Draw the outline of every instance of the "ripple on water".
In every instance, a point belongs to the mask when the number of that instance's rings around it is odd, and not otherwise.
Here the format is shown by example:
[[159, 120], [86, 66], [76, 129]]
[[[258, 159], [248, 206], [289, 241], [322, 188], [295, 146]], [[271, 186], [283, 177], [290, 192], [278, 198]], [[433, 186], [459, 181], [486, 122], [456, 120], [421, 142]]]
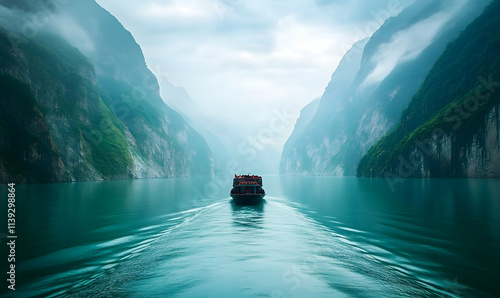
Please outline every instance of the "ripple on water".
[[[248, 207], [236, 206], [226, 199], [204, 207], [159, 216], [150, 220], [148, 225], [138, 227], [128, 235], [58, 252], [29, 261], [26, 265], [31, 270], [40, 269], [49, 259], [55, 261], [50, 266], [72, 266], [77, 269], [55, 270], [55, 274], [43, 277], [33, 283], [29, 292], [41, 295], [74, 295], [92, 296], [101, 294], [123, 296], [140, 296], [142, 292], [152, 296], [179, 295], [191, 297], [204, 296], [208, 293], [215, 293], [219, 296], [249, 296], [338, 297], [437, 296], [442, 294], [432, 274], [423, 269], [433, 265], [418, 266], [405, 255], [394, 251], [390, 241], [381, 241], [375, 232], [365, 231], [351, 227], [336, 217], [323, 218], [332, 225], [327, 226], [318, 222], [318, 215], [307, 211], [305, 207], [269, 197], [263, 205]], [[395, 232], [415, 233], [414, 237], [427, 237], [419, 233], [418, 228], [410, 225], [400, 227], [388, 224]]]

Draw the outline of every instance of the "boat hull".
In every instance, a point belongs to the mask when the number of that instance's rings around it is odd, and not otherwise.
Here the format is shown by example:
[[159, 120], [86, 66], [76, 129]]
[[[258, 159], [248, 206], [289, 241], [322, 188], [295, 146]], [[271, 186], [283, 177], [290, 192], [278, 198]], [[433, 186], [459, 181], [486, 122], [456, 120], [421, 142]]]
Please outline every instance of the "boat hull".
[[234, 203], [240, 205], [256, 205], [262, 203], [265, 194], [231, 194]]

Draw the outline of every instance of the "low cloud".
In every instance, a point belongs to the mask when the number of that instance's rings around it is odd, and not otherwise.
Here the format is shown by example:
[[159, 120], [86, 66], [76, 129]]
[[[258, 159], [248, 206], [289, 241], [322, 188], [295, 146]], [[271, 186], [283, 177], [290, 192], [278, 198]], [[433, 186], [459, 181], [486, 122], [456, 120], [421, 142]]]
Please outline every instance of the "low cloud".
[[84, 28], [73, 19], [65, 15], [58, 15], [52, 17], [47, 27], [47, 29], [57, 34], [62, 37], [67, 41], [73, 46], [80, 50], [83, 54], [87, 55], [91, 55], [95, 50], [95, 46], [92, 39]]
[[21, 20], [22, 18], [26, 13], [18, 9], [14, 8], [10, 8], [0, 5], [0, 26], [8, 29], [9, 31], [20, 32], [22, 23]]
[[467, 1], [457, 1], [455, 6], [450, 10], [447, 5], [445, 11], [438, 12], [427, 18], [409, 27], [398, 32], [392, 37], [388, 43], [380, 45], [376, 52], [373, 56], [371, 60], [375, 65], [374, 69], [367, 77], [361, 86], [368, 86], [383, 81], [392, 71], [397, 65], [409, 61], [418, 57], [432, 42], [439, 34], [449, 20], [464, 6]]
[[[9, 31], [14, 33], [13, 42], [21, 43], [37, 37], [40, 33], [49, 32], [58, 35], [65, 39], [71, 44], [85, 54], [91, 54], [95, 49], [94, 44], [86, 30], [70, 17], [61, 13], [62, 4], [60, 5], [55, 2], [51, 5], [47, 2], [34, 3], [24, 2], [20, 2], [7, 7], [0, 3], [0, 25], [8, 29]], [[24, 10], [17, 6], [17, 5], [23, 6]]]
[[[371, 11], [387, 10], [391, 0], [374, 1], [367, 4], [357, 0], [354, 4], [316, 3], [306, 0], [299, 0], [283, 2], [256, 0], [222, 0], [206, 1], [202, 0], [184, 1], [179, 0], [161, 1], [150, 0], [136, 1], [98, 0], [100, 4], [114, 14], [134, 36], [143, 49], [149, 66], [154, 71], [159, 68], [168, 73], [167, 78], [176, 85], [184, 87], [197, 103], [213, 121], [232, 126], [232, 121], [248, 117], [249, 127], [257, 127], [266, 121], [266, 112], [260, 112], [258, 117], [252, 114], [244, 115], [238, 113], [243, 109], [251, 109], [251, 103], [258, 103], [260, 111], [268, 111], [286, 105], [298, 116], [300, 109], [313, 98], [321, 96], [336, 66], [342, 57], [345, 41], [351, 44], [358, 40], [352, 40], [353, 32], [345, 29], [355, 25], [364, 26], [366, 22], [374, 20]], [[410, 1], [398, 1], [402, 9]], [[288, 133], [294, 128], [290, 125]]]
[[[276, 1], [254, 0], [132, 0], [128, 1], [112, 0], [96, 0], [99, 4], [109, 11], [130, 31], [143, 50], [148, 66], [159, 77], [166, 78], [176, 85], [184, 87], [217, 130], [224, 126], [228, 132], [234, 130], [235, 123], [247, 123], [242, 130], [240, 126], [237, 133], [249, 135], [268, 125], [273, 109], [286, 109], [298, 117], [300, 110], [313, 98], [321, 96], [344, 52], [346, 43], [350, 45], [372, 33], [363, 29], [369, 24], [381, 25], [384, 18], [389, 17], [391, 5], [403, 9], [413, 0], [376, 0], [372, 1], [356, 0], [351, 1], [305, 0]], [[86, 31], [91, 24], [80, 25], [73, 20], [62, 15], [54, 15], [46, 27], [57, 32], [85, 54], [90, 54], [96, 48]], [[381, 62], [377, 77], [382, 75], [393, 62], [381, 55]], [[13, 12], [0, 6], [1, 20], [8, 24]], [[418, 52], [400, 48], [399, 58], [406, 59]], [[282, 143], [293, 128], [293, 120], [283, 132]], [[361, 28], [361, 34], [355, 33], [354, 28]], [[408, 33], [399, 36], [401, 43]]]
[[[372, 34], [386, 18], [398, 13], [413, 0], [333, 1], [326, 2], [305, 0], [276, 1], [256, 0], [163, 0], [133, 0], [129, 1], [109, 0], [96, 0], [99, 4], [112, 13], [133, 35], [142, 48], [149, 67], [156, 75], [167, 79], [175, 85], [184, 87], [199, 110], [195, 115], [197, 121], [204, 123], [206, 128], [219, 135], [226, 135], [233, 144], [228, 144], [228, 150], [236, 152], [238, 144], [249, 136], [255, 136], [264, 128], [268, 127], [274, 111], [285, 111], [298, 117], [301, 109], [313, 99], [321, 96], [346, 49], [359, 40]], [[283, 130], [273, 136], [273, 143], [266, 144], [278, 153], [293, 129], [294, 121], [290, 121]], [[372, 31], [364, 30], [368, 23]], [[392, 10], [395, 2], [397, 9]]]

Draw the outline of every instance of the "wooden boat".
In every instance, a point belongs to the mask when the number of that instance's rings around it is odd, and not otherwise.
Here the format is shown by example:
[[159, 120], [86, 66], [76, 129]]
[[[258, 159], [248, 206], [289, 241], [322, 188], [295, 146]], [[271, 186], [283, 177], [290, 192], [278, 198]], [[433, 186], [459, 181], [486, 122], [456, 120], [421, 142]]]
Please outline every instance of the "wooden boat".
[[247, 174], [249, 175], [235, 175], [233, 182], [233, 187], [230, 193], [234, 203], [240, 205], [255, 205], [261, 203], [266, 193], [262, 187], [263, 185], [261, 176], [253, 175]]

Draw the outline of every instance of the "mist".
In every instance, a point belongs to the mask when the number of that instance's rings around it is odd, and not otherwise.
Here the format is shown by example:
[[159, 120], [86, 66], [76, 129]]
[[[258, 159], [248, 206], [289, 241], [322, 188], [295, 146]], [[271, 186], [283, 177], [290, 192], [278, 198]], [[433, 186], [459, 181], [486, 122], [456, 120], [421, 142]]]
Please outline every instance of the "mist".
[[[345, 3], [338, 1], [291, 1], [286, 3], [259, 1], [170, 1], [166, 3], [158, 1], [134, 1], [125, 3], [112, 0], [98, 0], [99, 4], [116, 16], [134, 36], [143, 49], [149, 67], [159, 78], [162, 96], [166, 103], [191, 119], [196, 129], [208, 131], [221, 142], [230, 160], [236, 161], [248, 172], [277, 173], [282, 148], [291, 132], [302, 108], [315, 98], [321, 96], [340, 60], [350, 46], [360, 39], [370, 36], [389, 17], [397, 14], [413, 1], [371, 1], [369, 5], [360, 1]], [[172, 86], [184, 88], [189, 97], [178, 97]]]
[[362, 85], [365, 86], [383, 81], [399, 63], [403, 63], [414, 59], [427, 48], [441, 31], [446, 24], [468, 1], [464, 0], [460, 1], [455, 1], [453, 6], [443, 5], [442, 11], [438, 12], [426, 19], [417, 23], [406, 29], [402, 30], [394, 35], [389, 42], [380, 46], [372, 58], [372, 62], [376, 65], [374, 69], [368, 76]]
[[[211, 3], [204, 1], [133, 1], [125, 3], [113, 0], [96, 1], [115, 16], [132, 34], [143, 50], [148, 66], [158, 79], [163, 100], [190, 121], [191, 125], [205, 137], [218, 158], [222, 168], [228, 161], [236, 161], [243, 171], [269, 174], [278, 172], [280, 155], [284, 144], [291, 133], [302, 108], [315, 98], [321, 96], [340, 60], [350, 46], [360, 39], [370, 36], [388, 17], [396, 15], [412, 2], [408, 0], [373, 1], [368, 5], [360, 1], [345, 3], [337, 1], [311, 1], [300, 0], [284, 3], [270, 3], [263, 1], [216, 1]], [[74, 20], [62, 5], [50, 7], [33, 6], [23, 12], [19, 9], [1, 10], [2, 20], [17, 19], [44, 21], [36, 24], [37, 32], [49, 31], [63, 37], [87, 56], [99, 50], [86, 30], [92, 30], [92, 20], [87, 20], [84, 27], [81, 19]]]

